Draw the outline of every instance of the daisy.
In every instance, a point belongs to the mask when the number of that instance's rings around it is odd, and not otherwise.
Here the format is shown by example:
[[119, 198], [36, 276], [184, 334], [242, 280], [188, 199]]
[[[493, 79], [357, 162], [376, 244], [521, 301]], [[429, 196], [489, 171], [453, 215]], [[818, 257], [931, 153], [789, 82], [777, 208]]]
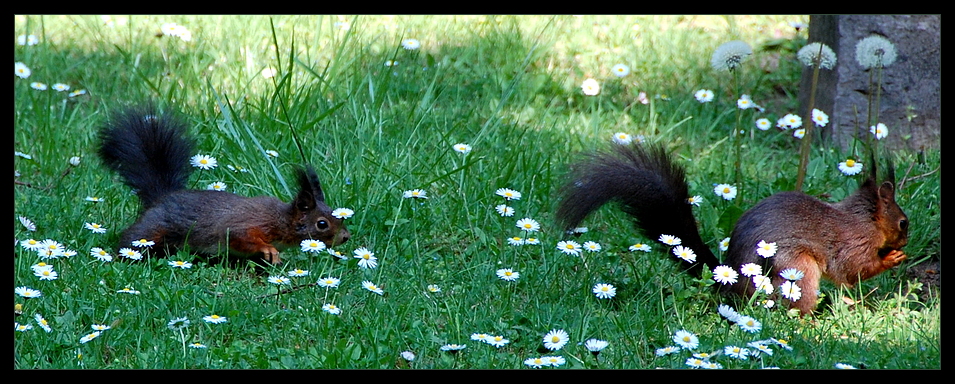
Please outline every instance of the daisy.
[[68, 96], [69, 97], [71, 98], [86, 94], [88, 92], [87, 91], [83, 89], [78, 89], [80, 90], [75, 90], [69, 93]]
[[343, 253], [330, 248], [328, 250], [327, 248], [327, 253], [339, 259], [343, 260], [347, 260], [349, 259], [347, 255], [343, 254]]
[[486, 342], [489, 344], [498, 348], [502, 347], [509, 343], [509, 340], [504, 338], [503, 336], [495, 336], [488, 338]]
[[691, 357], [686, 360], [685, 364], [690, 367], [693, 368], [701, 368], [705, 365], [705, 361], [701, 359], [695, 357]]
[[155, 243], [155, 242], [144, 238], [143, 239], [135, 240], [130, 244], [134, 247], [150, 247], [156, 244]]
[[288, 274], [291, 277], [302, 277], [307, 276], [311, 273], [307, 270], [299, 269], [294, 269], [296, 270], [289, 271]]
[[15, 288], [15, 294], [16, 294], [22, 297], [28, 298], [32, 298], [41, 297], [42, 293], [38, 290], [23, 286]]
[[440, 287], [440, 286], [433, 284], [429, 284], [426, 288], [426, 290], [430, 293], [438, 293], [442, 291], [442, 290]]
[[439, 348], [443, 351], [444, 351], [452, 353], [456, 353], [466, 348], [466, 345], [458, 344], [446, 344]]
[[774, 256], [778, 248], [775, 242], [766, 242], [765, 240], [761, 240], [757, 245], [756, 253], [764, 258], [768, 258]]
[[21, 332], [25, 332], [33, 329], [33, 326], [29, 324], [20, 324], [15, 322], [15, 331]]
[[535, 232], [539, 230], [540, 226], [537, 221], [530, 218], [524, 218], [517, 221], [517, 227], [524, 231], [529, 232]]
[[747, 360], [750, 353], [748, 349], [735, 346], [726, 346], [723, 351], [727, 356], [738, 359], [743, 360]]
[[409, 50], [415, 50], [419, 48], [420, 47], [420, 43], [418, 40], [409, 38], [410, 39], [407, 39], [403, 40], [401, 44], [404, 49]]
[[38, 249], [42, 251], [49, 251], [51, 255], [55, 255], [52, 257], [57, 257], [62, 254], [65, 248], [62, 244], [54, 240], [50, 239], [44, 239], [39, 245]]
[[725, 265], [721, 265], [714, 268], [713, 273], [713, 279], [718, 282], [724, 284], [732, 284], [737, 281], [738, 273], [731, 267]]
[[749, 316], [742, 315], [737, 321], [736, 324], [744, 331], [751, 333], [755, 333], [761, 330], [761, 323], [757, 320]]
[[681, 243], [681, 239], [678, 237], [670, 235], [662, 234], [661, 234], [658, 240], [663, 243], [670, 246], [674, 246], [682, 244]]
[[805, 129], [797, 129], [793, 131], [793, 137], [800, 139], [802, 139], [805, 135]]
[[103, 249], [98, 247], [93, 247], [90, 251], [90, 255], [97, 259], [101, 261], [108, 262], [112, 261], [112, 256], [107, 252]]
[[540, 368], [547, 364], [542, 357], [537, 357], [533, 358], [529, 358], [524, 361], [524, 364], [532, 368]]
[[731, 71], [739, 67], [746, 58], [752, 54], [752, 49], [747, 43], [737, 40], [721, 44], [714, 52], [711, 58], [711, 66], [718, 71]]
[[87, 201], [92, 202], [102, 202], [103, 200], [102, 198], [94, 196], [88, 196], [84, 199]]
[[886, 125], [882, 123], [878, 123], [878, 124], [874, 126], [870, 126], [870, 132], [875, 135], [876, 140], [881, 140], [887, 136], [887, 129]]
[[370, 252], [367, 248], [363, 247], [354, 250], [354, 258], [359, 259], [358, 263], [359, 267], [364, 268], [368, 268], [373, 269], [377, 267], [377, 259], [374, 255], [374, 253]]
[[724, 252], [728, 250], [730, 239], [731, 238], [727, 237], [725, 238], [719, 242], [719, 249]]
[[756, 275], [752, 277], [752, 281], [756, 289], [762, 291], [766, 294], [773, 294], [774, 288], [769, 277], [762, 275]]
[[687, 198], [687, 203], [694, 206], [700, 206], [700, 205], [703, 200], [702, 196], [696, 195], [691, 197]]
[[333, 210], [331, 214], [335, 217], [343, 220], [351, 218], [354, 214], [355, 213], [352, 209], [346, 208], [337, 208]]
[[29, 231], [36, 231], [36, 226], [34, 222], [28, 218], [23, 216], [18, 216], [18, 219], [21, 224]]
[[426, 191], [419, 189], [414, 189], [412, 190], [408, 190], [403, 192], [403, 197], [406, 198], [427, 199], [427, 195]]
[[464, 154], [470, 153], [469, 152], [473, 149], [470, 145], [462, 143], [458, 143], [453, 145], [453, 149], [457, 152]]
[[95, 331], [82, 337], [79, 341], [82, 345], [100, 336], [101, 335], [101, 331]]
[[134, 295], [138, 295], [142, 293], [141, 292], [132, 288], [127, 286], [122, 289], [115, 291], [118, 293], [125, 293]]
[[275, 158], [279, 157], [279, 153], [277, 151], [273, 150], [266, 150], [265, 153], [266, 157], [271, 158]]
[[41, 82], [33, 82], [29, 85], [34, 89], [40, 91], [44, 91], [48, 89], [47, 85]]
[[841, 363], [835, 363], [834, 367], [837, 369], [857, 369], [857, 368], [849, 364]]
[[180, 330], [190, 325], [191, 321], [185, 317], [175, 318], [170, 320], [167, 324], [167, 328], [174, 330]]
[[52, 271], [53, 270], [53, 266], [41, 261], [41, 262], [38, 263], [31, 266], [31, 269], [36, 273], [41, 271], [48, 270]]
[[511, 189], [505, 188], [500, 188], [496, 190], [495, 194], [502, 197], [506, 200], [519, 200], [523, 195], [519, 192]]
[[581, 86], [582, 91], [585, 95], [592, 96], [598, 95], [600, 91], [600, 84], [595, 80], [591, 78], [587, 78], [589, 79], [584, 80]]
[[182, 261], [178, 260], [168, 261], [168, 265], [174, 268], [187, 269], [191, 268], [193, 264], [185, 261]]
[[225, 317], [221, 316], [215, 314], [211, 315], [207, 315], [202, 319], [208, 323], [215, 324], [219, 324], [227, 322], [229, 320]]
[[416, 356], [413, 352], [409, 351], [404, 351], [400, 353], [400, 356], [405, 360], [410, 362], [414, 360]]
[[531, 245], [538, 245], [540, 244], [540, 240], [538, 238], [530, 237], [525, 239], [524, 240], [524, 244]]
[[780, 271], [780, 276], [787, 280], [794, 281], [798, 281], [804, 277], [804, 273], [796, 268], [788, 268]]
[[609, 299], [615, 296], [616, 292], [616, 288], [611, 284], [607, 284], [599, 283], [593, 287], [592, 291], [598, 299]]
[[34, 251], [38, 251], [42, 246], [40, 241], [33, 239], [28, 239], [20, 242], [20, 246], [25, 249], [27, 250]]
[[751, 277], [757, 275], [762, 275], [762, 268], [760, 265], [753, 263], [747, 263], [740, 267], [742, 275]]
[[578, 256], [582, 250], [582, 246], [578, 243], [574, 241], [570, 240], [560, 241], [557, 245], [557, 249], [569, 255]]
[[794, 349], [789, 345], [789, 344], [787, 340], [783, 339], [770, 338], [770, 341], [775, 344], [786, 350], [790, 351]]
[[470, 335], [470, 339], [476, 341], [487, 343], [489, 339], [491, 336], [485, 333], [474, 333]]
[[194, 343], [189, 344], [189, 347], [195, 349], [206, 349], [207, 347], [207, 346], [203, 344], [198, 342], [194, 342]]
[[312, 239], [306, 239], [301, 241], [300, 246], [302, 252], [318, 252], [326, 249], [326, 245], [323, 242]]
[[197, 154], [190, 159], [190, 164], [195, 167], [205, 170], [214, 169], [217, 165], [217, 160], [213, 157], [206, 155]]
[[710, 102], [714, 99], [714, 94], [712, 90], [705, 89], [701, 89], [695, 92], [694, 97], [701, 103], [705, 103]]
[[223, 182], [215, 182], [213, 183], [212, 183], [207, 186], [207, 190], [220, 191], [225, 191], [227, 188], [227, 184]]
[[383, 295], [383, 289], [370, 281], [363, 281], [362, 284], [363, 287], [371, 292], [375, 293], [379, 295]]
[[681, 245], [677, 245], [679, 246], [674, 247], [672, 251], [675, 256], [685, 261], [692, 263], [696, 261], [696, 256], [694, 252], [689, 248]]
[[801, 48], [797, 53], [797, 57], [806, 67], [812, 67], [818, 63], [819, 68], [826, 69], [831, 69], [835, 66], [837, 59], [835, 53], [828, 45], [816, 42], [807, 45]]
[[545, 335], [543, 339], [544, 347], [552, 351], [558, 350], [562, 348], [569, 340], [569, 336], [565, 330], [559, 329], [554, 329], [549, 332]]
[[516, 246], [520, 246], [524, 244], [525, 244], [525, 240], [523, 238], [516, 236], [507, 239], [509, 245]]
[[636, 243], [632, 245], [628, 248], [628, 249], [633, 252], [637, 251], [650, 252], [651, 250], [650, 246], [646, 244], [642, 243]]
[[801, 117], [795, 114], [787, 114], [780, 118], [777, 122], [777, 126], [781, 128], [788, 129], [794, 129], [798, 128], [802, 126], [802, 121]]
[[875, 68], [883, 68], [892, 64], [897, 58], [896, 50], [893, 44], [888, 40], [881, 36], [874, 34], [859, 40], [856, 45], [856, 60], [864, 69]]
[[600, 352], [610, 344], [606, 341], [597, 339], [587, 339], [584, 344], [585, 348], [592, 353], [596, 354]]
[[674, 335], [672, 339], [679, 346], [684, 349], [696, 349], [699, 345], [699, 340], [697, 336], [685, 330], [678, 330]]
[[618, 132], [613, 135], [613, 142], [617, 144], [623, 145], [627, 145], [631, 143], [633, 139], [629, 134], [622, 132]]
[[772, 123], [766, 118], [761, 118], [756, 120], [756, 126], [759, 130], [765, 131], [772, 127]]
[[30, 69], [24, 63], [20, 62], [15, 62], [15, 76], [22, 78], [28, 78], [31, 74], [32, 73]]
[[773, 350], [768, 346], [762, 342], [751, 342], [747, 344], [747, 345], [753, 348], [753, 357], [757, 356], [761, 353], [770, 356], [773, 354]]
[[327, 303], [322, 306], [322, 310], [330, 314], [334, 315], [338, 315], [342, 312], [340, 308], [333, 304], [332, 304]]
[[57, 279], [58, 275], [58, 273], [52, 269], [52, 267], [48, 269], [43, 269], [35, 272], [34, 274], [41, 280], [53, 280]]
[[92, 324], [91, 327], [92, 330], [97, 331], [104, 331], [112, 328], [108, 325], [102, 324]]
[[753, 102], [750, 96], [743, 94], [737, 101], [737, 105], [739, 109], [746, 109], [753, 108], [755, 104]]
[[665, 347], [656, 349], [655, 354], [658, 356], [664, 356], [670, 354], [676, 353], [680, 351], [680, 348], [675, 346], [669, 346]]
[[611, 68], [611, 72], [616, 76], [619, 77], [623, 77], [628, 75], [631, 71], [629, 67], [626, 65], [621, 63], [615, 65]]
[[811, 115], [813, 122], [819, 127], [825, 127], [829, 121], [829, 116], [822, 111], [818, 109], [813, 109]]
[[856, 175], [862, 171], [863, 165], [861, 162], [858, 162], [850, 158], [845, 161], [838, 164], [838, 169], [844, 174], [848, 176]]
[[286, 277], [282, 276], [271, 276], [269, 277], [268, 278], [268, 282], [277, 285], [287, 285], [291, 284], [291, 280]]
[[46, 319], [40, 314], [36, 314], [35, 313], [34, 318], [37, 323], [45, 332], [49, 333], [53, 331], [52, 327], [51, 327]]
[[38, 40], [37, 36], [30, 34], [32, 35], [22, 35], [18, 36], [17, 41], [18, 45], [26, 45], [30, 46], [38, 44]]
[[514, 208], [510, 207], [505, 204], [500, 204], [495, 207], [495, 209], [501, 217], [509, 217], [513, 216], [515, 212]]
[[143, 257], [141, 253], [137, 251], [130, 248], [122, 248], [119, 250], [119, 254], [124, 257], [134, 260], [141, 260]]
[[508, 268], [503, 268], [505, 269], [500, 269], [496, 271], [496, 275], [503, 280], [508, 281], [515, 281], [520, 277], [520, 273]]
[[316, 283], [321, 287], [328, 288], [337, 288], [340, 283], [340, 279], [333, 277], [326, 277], [321, 279]]
[[727, 184], [719, 184], [715, 186], [714, 191], [715, 194], [727, 200], [731, 200], [735, 198], [737, 193], [737, 189], [735, 186]]
[[105, 228], [99, 224], [95, 223], [86, 223], [85, 222], [84, 227], [89, 230], [93, 233], [101, 234], [106, 232], [106, 228]]
[[780, 291], [783, 296], [793, 301], [798, 301], [801, 297], [801, 289], [795, 282], [787, 280], [780, 285]]
[[562, 365], [565, 364], [566, 360], [561, 356], [544, 356], [540, 358], [543, 359], [547, 365], [554, 366], [552, 367], [557, 367]]
[[583, 244], [583, 249], [584, 249], [590, 252], [598, 252], [601, 250], [601, 246], [599, 243], [592, 241], [588, 241]]
[[741, 315], [736, 312], [731, 306], [724, 304], [720, 304], [718, 307], [718, 313], [722, 316], [728, 320], [733, 322], [737, 322]]

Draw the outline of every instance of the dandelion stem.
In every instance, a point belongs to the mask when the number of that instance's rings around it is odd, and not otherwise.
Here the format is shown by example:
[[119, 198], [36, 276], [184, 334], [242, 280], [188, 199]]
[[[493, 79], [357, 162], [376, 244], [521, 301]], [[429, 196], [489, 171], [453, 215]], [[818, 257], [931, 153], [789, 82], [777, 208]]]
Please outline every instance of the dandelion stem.
[[808, 166], [808, 161], [812, 136], [811, 132], [814, 125], [812, 117], [812, 110], [814, 109], [815, 97], [822, 58], [822, 53], [824, 45], [820, 43], [818, 55], [816, 55], [815, 62], [813, 66], [813, 73], [810, 90], [809, 101], [807, 108], [805, 121], [810, 123], [804, 124], [804, 134], [801, 145], [800, 152], [800, 164], [798, 169], [797, 178], [794, 190], [801, 191], [806, 174], [806, 170]]

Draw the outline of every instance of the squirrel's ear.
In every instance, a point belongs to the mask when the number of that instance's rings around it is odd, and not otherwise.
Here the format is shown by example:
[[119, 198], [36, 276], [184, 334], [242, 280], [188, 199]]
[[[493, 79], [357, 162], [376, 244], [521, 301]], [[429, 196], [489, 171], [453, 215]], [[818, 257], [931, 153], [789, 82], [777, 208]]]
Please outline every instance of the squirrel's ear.
[[882, 201], [887, 203], [895, 201], [895, 196], [894, 192], [895, 188], [893, 183], [889, 181], [884, 181], [879, 188], [878, 191], [879, 196]]
[[317, 203], [324, 203], [325, 199], [318, 177], [314, 170], [311, 166], [307, 166], [303, 169], [298, 169], [297, 172], [298, 181], [300, 190], [293, 203], [294, 203], [299, 210], [305, 211], [314, 209]]

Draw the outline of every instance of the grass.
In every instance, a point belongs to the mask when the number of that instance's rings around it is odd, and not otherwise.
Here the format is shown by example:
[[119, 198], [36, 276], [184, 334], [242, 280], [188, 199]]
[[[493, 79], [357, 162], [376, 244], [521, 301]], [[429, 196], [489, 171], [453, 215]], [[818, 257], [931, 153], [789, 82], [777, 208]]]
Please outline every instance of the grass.
[[[553, 219], [556, 190], [577, 154], [608, 146], [614, 132], [625, 132], [668, 145], [689, 169], [691, 192], [706, 199], [696, 211], [702, 234], [715, 250], [739, 213], [767, 195], [793, 187], [799, 142], [786, 131], [748, 129], [743, 139], [742, 197], [729, 203], [712, 195], [712, 184], [734, 180], [729, 133], [737, 121], [736, 86], [766, 108], [766, 112], [742, 111], [744, 127], [759, 116], [774, 120], [795, 110], [799, 65], [793, 54], [806, 40], [787, 24], [807, 17], [627, 16], [278, 16], [15, 16], [15, 35], [37, 35], [39, 45], [15, 45], [15, 60], [31, 68], [30, 78], [15, 78], [15, 150], [30, 157], [16, 156], [15, 213], [36, 223], [35, 233], [14, 220], [15, 239], [55, 239], [79, 254], [50, 261], [60, 278], [42, 282], [30, 271], [38, 256], [16, 246], [13, 285], [39, 289], [42, 298], [14, 297], [23, 314], [14, 321], [30, 325], [40, 313], [54, 329], [15, 332], [15, 368], [435, 368], [523, 368], [527, 358], [557, 354], [567, 361], [561, 368], [685, 368], [690, 350], [657, 357], [656, 349], [672, 345], [674, 332], [684, 329], [700, 337], [697, 352], [712, 352], [758, 340], [785, 339], [792, 349], [741, 361], [722, 354], [712, 359], [727, 368], [832, 368], [837, 362], [870, 368], [940, 368], [940, 299], [937, 292], [926, 297], [899, 267], [846, 291], [824, 284], [825, 301], [813, 319], [792, 318], [782, 308], [737, 307], [763, 324], [760, 332], [748, 333], [722, 319], [715, 309], [723, 300], [707, 287], [713, 282], [683, 275], [660, 245], [648, 254], [626, 250], [640, 239], [625, 216], [608, 206], [586, 221], [591, 230], [578, 239], [598, 241], [604, 250], [572, 258], [553, 248], [562, 236]], [[135, 220], [138, 201], [95, 159], [96, 129], [113, 109], [150, 99], [189, 118], [201, 153], [217, 157], [220, 167], [192, 175], [196, 189], [220, 180], [235, 194], [293, 197], [292, 168], [307, 161], [317, 167], [329, 205], [357, 211], [347, 222], [353, 238], [337, 249], [346, 255], [365, 246], [379, 258], [378, 269], [358, 269], [356, 262], [291, 249], [283, 253], [284, 264], [258, 272], [244, 261], [219, 264], [180, 253], [177, 258], [195, 263], [191, 269], [174, 269], [164, 260], [100, 262], [87, 254], [92, 247], [115, 250], [120, 231]], [[908, 182], [897, 198], [912, 222], [907, 264], [921, 262], [940, 252], [940, 178], [937, 173]], [[851, 154], [815, 141], [805, 190], [835, 201], [854, 191], [860, 178], [843, 176], [834, 166]], [[709, 57], [718, 45], [733, 38], [749, 42], [756, 50], [736, 80], [709, 67]], [[923, 161], [908, 153], [891, 154], [911, 175], [927, 173], [941, 164], [938, 149], [925, 151]], [[541, 223], [540, 245], [510, 246], [505, 238], [522, 235], [514, 223], [525, 216]], [[500, 187], [522, 192], [514, 217], [500, 217], [493, 208], [505, 201], [493, 193]], [[553, 328], [567, 330], [571, 340], [561, 351], [541, 350], [543, 336]], [[283, 293], [266, 279], [296, 269], [310, 270], [310, 276], [290, 279], [297, 290]], [[191, 41], [156, 34], [167, 21], [189, 28]], [[84, 95], [30, 89], [34, 81], [86, 90]], [[511, 341], [501, 349], [469, 339], [479, 331]], [[612, 283], [618, 291], [613, 299], [597, 299], [590, 289], [597, 283]], [[586, 77], [601, 82], [599, 96], [585, 96], [579, 86]], [[581, 343], [593, 337], [610, 343], [596, 358]], [[306, 286], [327, 275], [342, 279], [338, 289]], [[701, 87], [714, 90], [715, 101], [701, 105], [692, 94]], [[113, 326], [85, 344], [80, 342], [95, 323]], [[494, 273], [504, 267], [521, 272], [517, 281], [502, 281]], [[632, 73], [619, 79], [609, 69], [616, 63], [628, 64]], [[429, 199], [403, 199], [403, 190], [426, 190]], [[360, 283], [367, 280], [385, 288], [383, 296], [366, 291]], [[82, 226], [89, 221], [106, 226], [106, 234], [93, 234]], [[451, 150], [454, 143], [469, 143], [474, 149], [465, 155]], [[458, 353], [443, 352], [439, 347], [451, 343], [468, 345]], [[227, 317], [225, 324], [210, 324], [201, 318], [214, 314]], [[400, 42], [417, 38], [421, 48], [406, 51]], [[169, 322], [185, 316], [190, 324], [173, 330]], [[339, 316], [322, 311], [325, 302], [341, 308]], [[403, 350], [417, 355], [411, 363], [399, 356]], [[128, 285], [140, 294], [116, 293]]]

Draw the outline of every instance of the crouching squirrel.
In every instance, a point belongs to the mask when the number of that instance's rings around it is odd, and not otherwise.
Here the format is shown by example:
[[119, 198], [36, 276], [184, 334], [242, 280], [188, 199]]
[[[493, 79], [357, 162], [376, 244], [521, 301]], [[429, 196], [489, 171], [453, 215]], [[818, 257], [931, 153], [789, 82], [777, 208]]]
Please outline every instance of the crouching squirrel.
[[132, 242], [143, 239], [154, 243], [150, 248], [154, 254], [165, 255], [186, 248], [193, 252], [214, 255], [227, 250], [232, 254], [245, 257], [261, 258], [272, 264], [280, 264], [279, 252], [306, 239], [320, 240], [328, 247], [343, 243], [351, 237], [341, 219], [332, 215], [315, 171], [309, 166], [297, 170], [298, 194], [289, 204], [270, 196], [246, 197], [223, 191], [185, 189], [193, 167], [189, 160], [194, 154], [194, 143], [188, 135], [185, 123], [172, 113], [158, 111], [152, 104], [127, 109], [114, 114], [99, 132], [100, 140], [99, 155], [107, 167], [119, 174], [127, 185], [137, 191], [142, 209], [138, 220], [121, 234], [121, 247], [130, 247]]
[[[895, 200], [894, 176], [890, 166], [888, 179], [880, 184], [876, 180], [874, 162], [869, 176], [854, 193], [837, 203], [830, 204], [800, 192], [780, 192], [764, 199], [744, 213], [735, 225], [723, 263], [738, 272], [743, 265], [753, 263], [760, 266], [763, 274], [769, 276], [777, 292], [784, 279], [779, 272], [792, 268], [804, 274], [795, 284], [801, 289], [801, 297], [790, 301], [790, 306], [799, 310], [805, 316], [816, 308], [821, 277], [838, 284], [850, 286], [896, 266], [907, 258], [901, 249], [907, 242], [908, 219]], [[699, 276], [707, 265], [711, 270], [721, 263], [700, 237], [690, 205], [685, 169], [673, 161], [669, 153], [657, 146], [637, 144], [616, 146], [613, 150], [595, 153], [572, 167], [570, 179], [562, 189], [556, 218], [567, 229], [574, 228], [589, 214], [608, 202], [615, 201], [632, 217], [643, 234], [654, 241], [664, 234], [679, 237], [696, 255], [696, 261], [687, 265], [687, 270]], [[751, 278], [740, 273], [737, 283], [719, 287], [722, 293], [751, 296], [757, 289]], [[770, 257], [764, 257], [755, 252], [760, 241], [776, 244], [776, 253]]]

